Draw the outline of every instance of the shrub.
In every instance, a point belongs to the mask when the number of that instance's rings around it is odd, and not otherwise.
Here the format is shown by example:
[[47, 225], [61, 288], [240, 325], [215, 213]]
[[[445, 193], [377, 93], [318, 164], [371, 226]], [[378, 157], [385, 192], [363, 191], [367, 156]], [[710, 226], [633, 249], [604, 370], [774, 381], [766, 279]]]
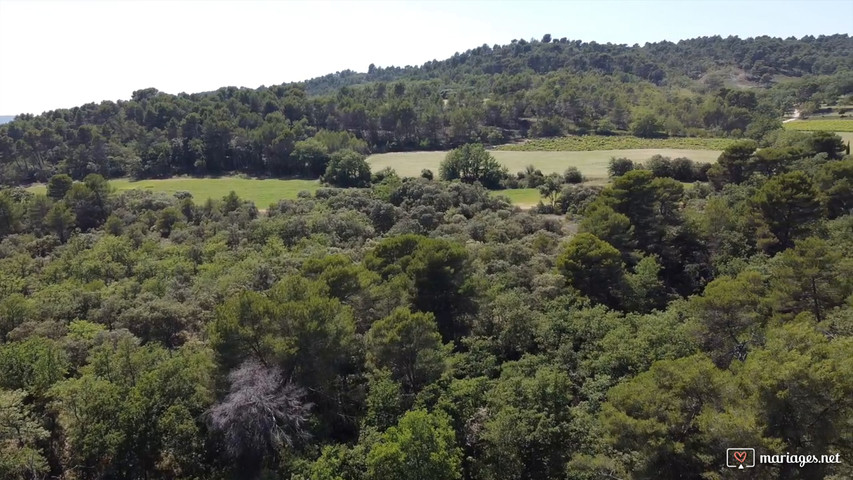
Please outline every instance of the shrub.
[[440, 177], [444, 180], [453, 180], [458, 179], [465, 183], [472, 183], [479, 182], [488, 189], [500, 189], [500, 182], [507, 175], [505, 167], [502, 167], [490, 153], [486, 151], [482, 144], [465, 144], [458, 148], [450, 151], [440, 165]]
[[635, 169], [637, 167], [632, 160], [623, 157], [621, 158], [612, 157], [609, 162], [608, 171], [610, 177], [616, 177], [621, 176], [630, 171]]
[[532, 165], [528, 165], [523, 172], [518, 172], [517, 176], [521, 183], [527, 187], [525, 188], [537, 188], [545, 183], [545, 176], [541, 170], [537, 169]]
[[557, 197], [556, 206], [560, 214], [561, 213], [578, 214], [584, 211], [589, 204], [592, 203], [601, 191], [601, 187], [586, 186], [580, 185], [564, 185], [560, 195]]
[[565, 183], [576, 184], [583, 183], [585, 179], [577, 167], [572, 166], [566, 169], [563, 175]]
[[645, 163], [645, 168], [651, 170], [653, 175], [657, 178], [672, 177], [672, 163], [669, 157], [665, 157], [660, 155], [655, 155]]
[[323, 177], [323, 181], [337, 187], [347, 188], [352, 187], [365, 187], [369, 186], [371, 178], [370, 167], [366, 162], [364, 156], [352, 150], [341, 150], [331, 155], [326, 171]]
[[682, 157], [672, 159], [670, 167], [671, 177], [679, 181], [686, 182], [692, 181], [695, 177], [694, 164], [690, 159]]
[[71, 177], [66, 174], [57, 174], [50, 178], [47, 187], [47, 196], [56, 201], [62, 199], [71, 188], [73, 183]]
[[371, 183], [380, 183], [384, 180], [388, 178], [396, 177], [398, 176], [395, 170], [390, 167], [386, 167], [376, 172], [371, 175]]
[[663, 125], [659, 118], [653, 112], [647, 111], [643, 111], [635, 114], [635, 119], [631, 122], [630, 127], [632, 134], [638, 137], [647, 138], [659, 137], [663, 129]]
[[562, 119], [555, 117], [550, 117], [548, 118], [540, 119], [536, 122], [531, 126], [530, 137], [554, 137], [561, 136], [564, 131], [564, 127]]

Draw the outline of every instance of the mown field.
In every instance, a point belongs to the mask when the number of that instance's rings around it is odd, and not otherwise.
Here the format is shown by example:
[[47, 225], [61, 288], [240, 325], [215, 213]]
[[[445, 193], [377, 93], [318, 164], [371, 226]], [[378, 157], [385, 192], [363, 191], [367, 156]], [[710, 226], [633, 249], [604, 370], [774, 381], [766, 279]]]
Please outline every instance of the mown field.
[[[612, 157], [623, 157], [642, 162], [657, 154], [673, 158], [685, 157], [698, 162], [716, 162], [721, 150], [656, 148], [658, 149], [626, 149], [587, 151], [511, 151], [497, 150], [491, 152], [499, 162], [507, 167], [512, 174], [524, 170], [527, 165], [533, 165], [544, 173], [562, 173], [568, 166], [576, 166], [591, 183], [603, 183], [607, 181], [607, 169], [609, 161]], [[433, 152], [410, 152], [379, 154], [370, 156], [367, 160], [374, 172], [386, 167], [392, 167], [400, 176], [419, 176], [423, 169], [431, 169], [434, 174], [438, 173], [440, 163], [444, 158], [447, 152], [435, 151]]]
[[819, 130], [839, 132], [853, 132], [853, 119], [810, 119], [808, 120], [800, 120], [784, 123], [783, 126], [785, 129], [796, 130], [815, 131]]
[[678, 137], [649, 139], [630, 136], [611, 136], [587, 135], [585, 136], [573, 136], [553, 138], [533, 139], [523, 143], [499, 146], [497, 150], [510, 151], [580, 151], [613, 150], [657, 149], [673, 149], [722, 150], [735, 140], [720, 138], [686, 138]]
[[513, 204], [523, 208], [527, 208], [535, 206], [542, 198], [537, 188], [520, 188], [518, 189], [513, 189], [499, 190], [492, 192], [492, 195], [497, 196], [503, 196], [508, 198]]
[[[495, 190], [490, 193], [494, 196], [501, 196], [506, 197], [515, 205], [524, 208], [528, 208], [533, 207], [543, 200], [543, 198], [537, 188], [519, 188], [515, 189]], [[689, 190], [695, 188], [696, 183], [682, 182], [685, 190]]]
[[[242, 198], [253, 201], [258, 208], [264, 209], [281, 199], [294, 199], [300, 191], [309, 191], [313, 193], [320, 185], [319, 181], [309, 180], [256, 179], [232, 177], [208, 178], [195, 178], [180, 177], [176, 178], [133, 181], [126, 179], [112, 179], [109, 184], [119, 191], [135, 189], [163, 192], [171, 194], [180, 191], [185, 191], [191, 193], [196, 203], [203, 203], [209, 198], [220, 199], [233, 190]], [[33, 185], [27, 189], [37, 193], [44, 193], [47, 188], [43, 185]]]

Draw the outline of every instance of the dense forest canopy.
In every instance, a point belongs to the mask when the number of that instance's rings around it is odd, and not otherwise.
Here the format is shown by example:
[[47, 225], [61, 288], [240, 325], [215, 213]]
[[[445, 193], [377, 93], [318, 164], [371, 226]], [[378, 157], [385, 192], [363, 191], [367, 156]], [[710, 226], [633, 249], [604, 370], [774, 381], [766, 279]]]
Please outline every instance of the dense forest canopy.
[[[750, 479], [840, 479], [853, 478], [853, 157], [844, 141], [832, 132], [785, 131], [779, 125], [784, 108], [835, 101], [851, 93], [851, 39], [839, 35], [801, 40], [713, 38], [633, 47], [576, 43], [551, 38], [477, 50], [418, 68], [382, 69], [254, 90], [231, 88], [200, 94], [171, 96], [152, 89], [135, 91], [132, 99], [20, 117], [0, 129], [3, 188], [0, 192], [0, 479], [127, 480], [131, 479], [458, 480], [727, 479], [741, 474], [727, 467], [726, 448], [748, 447], [763, 455], [828, 455], [842, 462], [757, 464]], [[712, 165], [659, 155], [642, 164], [613, 157], [607, 185], [590, 185], [576, 168], [545, 176], [533, 167], [511, 176], [484, 145], [513, 138], [586, 131], [614, 134], [727, 136], [730, 142]], [[195, 199], [186, 192], [115, 191], [109, 177], [235, 172], [321, 178], [329, 187], [269, 205], [256, 205], [232, 193], [220, 199]], [[437, 171], [403, 179], [391, 169], [371, 172], [363, 155], [376, 150], [453, 147]], [[488, 187], [538, 187], [544, 202], [524, 211]], [[739, 68], [756, 87], [727, 86], [716, 72]], [[44, 195], [19, 186], [45, 180]]]
[[[53, 176], [45, 196], [11, 188], [0, 193], [0, 468], [1, 478], [288, 478], [309, 480], [459, 479], [726, 478], [725, 447], [744, 444], [766, 453], [851, 455], [853, 402], [853, 159], [835, 147], [830, 156], [810, 134], [798, 134], [801, 144], [784, 155], [760, 156], [746, 140], [727, 149], [715, 166], [714, 181], [686, 190], [681, 182], [642, 167], [620, 171], [605, 188], [566, 183], [547, 211], [574, 212], [567, 216], [522, 211], [478, 185], [425, 179], [402, 179], [387, 171], [368, 188], [324, 189], [272, 205], [265, 214], [235, 195], [198, 204], [189, 196], [133, 191], [118, 194], [96, 173], [76, 182], [66, 175]], [[850, 478], [847, 464], [764, 467], [758, 478]]]
[[529, 72], [543, 74], [562, 69], [574, 73], [593, 71], [606, 74], [629, 74], [656, 84], [675, 83], [684, 77], [695, 80], [722, 67], [739, 68], [752, 80], [764, 84], [772, 84], [776, 75], [798, 77], [810, 75], [829, 75], [853, 69], [853, 55], [850, 51], [851, 39], [846, 34], [842, 35], [780, 39], [769, 37], [746, 38], [713, 36], [672, 42], [649, 43], [639, 46], [587, 43], [546, 35], [540, 40], [514, 40], [508, 45], [481, 46], [455, 55], [448, 60], [427, 62], [421, 67], [396, 67], [382, 68], [371, 65], [366, 73], [344, 71], [309, 80], [305, 84], [308, 92], [313, 95], [330, 93], [342, 87], [369, 82], [405, 79], [442, 79], [448, 81], [468, 76], [504, 74], [515, 75]]
[[552, 39], [547, 35], [540, 41], [517, 40], [506, 46], [482, 46], [446, 60], [403, 69], [371, 67], [366, 74], [344, 72], [303, 82], [255, 89], [227, 87], [208, 93], [169, 95], [151, 88], [134, 91], [130, 101], [108, 101], [34, 115], [19, 115], [15, 121], [0, 127], [0, 175], [6, 185], [48, 180], [53, 174], [66, 173], [78, 180], [93, 172], [109, 178], [124, 176], [157, 178], [180, 174], [202, 175], [241, 172], [259, 175], [318, 177], [333, 153], [344, 148], [364, 152], [451, 148], [470, 142], [497, 144], [523, 138], [590, 133], [609, 134], [630, 133], [644, 137], [675, 136], [722, 136], [757, 139], [777, 127], [784, 112], [794, 107], [809, 108], [847, 98], [853, 90], [853, 39], [844, 34], [825, 37], [794, 39], [715, 37], [631, 47]]

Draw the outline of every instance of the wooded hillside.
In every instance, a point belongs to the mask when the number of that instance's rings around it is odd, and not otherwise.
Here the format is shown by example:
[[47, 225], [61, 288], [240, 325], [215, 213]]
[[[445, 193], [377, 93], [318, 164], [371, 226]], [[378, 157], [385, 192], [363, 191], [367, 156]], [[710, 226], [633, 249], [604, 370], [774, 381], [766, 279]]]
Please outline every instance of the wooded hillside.
[[443, 61], [410, 68], [370, 68], [366, 74], [345, 72], [305, 82], [252, 89], [228, 87], [209, 93], [169, 95], [151, 88], [134, 91], [131, 100], [84, 105], [76, 108], [22, 116], [0, 128], [0, 178], [7, 185], [46, 180], [55, 173], [67, 173], [78, 180], [93, 172], [107, 177], [130, 176], [147, 179], [182, 174], [200, 175], [239, 172], [262, 175], [318, 177], [333, 152], [345, 148], [365, 152], [452, 148], [470, 142], [497, 144], [521, 138], [590, 133], [646, 136], [724, 136], [758, 138], [778, 127], [782, 113], [796, 105], [833, 103], [853, 92], [853, 39], [844, 34], [827, 37], [780, 40], [765, 37], [745, 40], [715, 37], [634, 47], [575, 42], [546, 38], [530, 42], [520, 40], [504, 46], [479, 47]]

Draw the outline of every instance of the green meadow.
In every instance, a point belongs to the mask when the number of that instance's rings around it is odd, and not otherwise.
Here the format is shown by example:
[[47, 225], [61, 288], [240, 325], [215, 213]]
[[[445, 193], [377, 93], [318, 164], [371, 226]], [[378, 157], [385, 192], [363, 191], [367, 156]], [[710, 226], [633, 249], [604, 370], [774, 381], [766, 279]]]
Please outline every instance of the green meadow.
[[520, 143], [504, 145], [497, 147], [498, 150], [514, 151], [582, 151], [615, 150], [658, 149], [677, 149], [722, 150], [732, 143], [734, 139], [721, 138], [679, 137], [657, 138], [643, 138], [634, 136], [616, 135], [611, 136], [597, 135], [582, 135], [580, 136], [571, 136], [531, 139]]
[[[233, 177], [204, 178], [177, 177], [166, 179], [154, 179], [134, 181], [127, 179], [116, 179], [110, 180], [110, 185], [118, 191], [137, 189], [172, 194], [179, 191], [185, 191], [191, 193], [196, 203], [202, 203], [209, 198], [218, 199], [223, 197], [231, 191], [235, 192], [239, 197], [253, 201], [258, 208], [264, 209], [281, 199], [295, 199], [300, 191], [309, 191], [313, 193], [321, 184], [315, 180], [290, 179], [286, 180], [276, 179], [257, 179]], [[47, 188], [43, 185], [33, 185], [27, 189], [37, 193], [44, 193]]]
[[537, 188], [520, 188], [518, 189], [510, 189], [493, 191], [491, 195], [507, 197], [511, 202], [513, 204], [523, 208], [527, 208], [535, 206], [542, 198]]
[[809, 119], [805, 120], [797, 120], [782, 124], [785, 129], [793, 130], [816, 131], [820, 130], [824, 131], [843, 132], [853, 132], [853, 119]]
[[[585, 151], [509, 151], [501, 150], [491, 151], [492, 155], [512, 173], [524, 170], [527, 165], [533, 165], [544, 173], [561, 173], [571, 166], [575, 166], [591, 183], [605, 183], [608, 177], [607, 172], [609, 161], [612, 157], [624, 157], [641, 162], [645, 161], [657, 154], [673, 158], [685, 157], [697, 162], [706, 162], [713, 163], [719, 156], [721, 150], [658, 148], [656, 149], [628, 149]], [[367, 160], [374, 172], [386, 167], [392, 167], [400, 176], [419, 176], [423, 169], [430, 169], [437, 175], [440, 163], [448, 152], [440, 151], [431, 152], [409, 152], [378, 154], [370, 156]]]

